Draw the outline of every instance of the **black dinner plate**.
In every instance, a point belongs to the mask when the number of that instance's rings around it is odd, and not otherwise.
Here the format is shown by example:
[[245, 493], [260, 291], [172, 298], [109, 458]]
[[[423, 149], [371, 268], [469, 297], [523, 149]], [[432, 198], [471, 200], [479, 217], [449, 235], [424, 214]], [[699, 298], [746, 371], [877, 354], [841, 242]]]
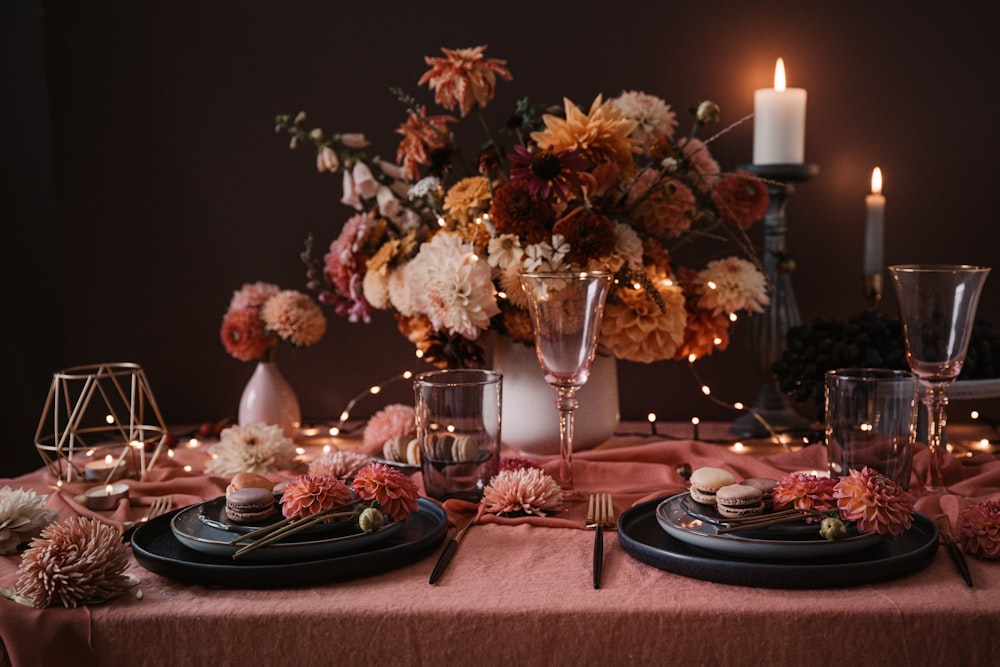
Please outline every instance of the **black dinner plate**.
[[285, 588], [360, 577], [396, 569], [419, 560], [442, 542], [447, 531], [447, 517], [442, 507], [422, 497], [418, 502], [418, 511], [412, 512], [394, 534], [370, 549], [321, 559], [278, 563], [245, 563], [196, 551], [181, 544], [172, 533], [170, 521], [182, 508], [158, 517], [139, 527], [132, 536], [131, 545], [137, 562], [151, 572], [184, 582], [227, 588]]
[[666, 497], [645, 502], [628, 509], [619, 516], [618, 529], [619, 541], [624, 550], [639, 561], [669, 572], [693, 578], [720, 583], [753, 587], [793, 589], [814, 589], [842, 587], [883, 581], [915, 573], [930, 564], [938, 548], [938, 532], [936, 526], [927, 516], [917, 513], [910, 529], [894, 539], [885, 539], [868, 548], [835, 556], [793, 562], [756, 560], [709, 551], [685, 543], [669, 535], [656, 521], [656, 508]]

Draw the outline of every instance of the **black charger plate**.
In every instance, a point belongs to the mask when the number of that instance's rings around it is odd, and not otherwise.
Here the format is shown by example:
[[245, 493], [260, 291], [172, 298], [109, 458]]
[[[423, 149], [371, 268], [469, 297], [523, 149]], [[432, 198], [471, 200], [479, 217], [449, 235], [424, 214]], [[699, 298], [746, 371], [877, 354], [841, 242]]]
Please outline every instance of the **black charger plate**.
[[669, 535], [657, 522], [656, 509], [665, 497], [645, 502], [622, 512], [618, 522], [619, 541], [625, 551], [640, 561], [666, 571], [693, 578], [720, 583], [753, 587], [792, 589], [814, 589], [843, 587], [883, 581], [911, 574], [929, 565], [938, 549], [938, 532], [934, 523], [923, 514], [915, 513], [912, 527], [895, 539], [884, 539], [869, 548], [835, 556], [792, 562], [748, 559], [705, 550], [685, 543]]
[[172, 533], [170, 522], [173, 516], [183, 508], [156, 518], [140, 526], [131, 539], [133, 553], [138, 563], [148, 570], [166, 577], [189, 583], [228, 588], [285, 588], [360, 577], [396, 569], [416, 561], [435, 549], [443, 540], [447, 531], [447, 517], [442, 507], [422, 497], [418, 502], [418, 511], [411, 513], [397, 532], [369, 549], [322, 559], [279, 563], [241, 562], [196, 551], [182, 545]]

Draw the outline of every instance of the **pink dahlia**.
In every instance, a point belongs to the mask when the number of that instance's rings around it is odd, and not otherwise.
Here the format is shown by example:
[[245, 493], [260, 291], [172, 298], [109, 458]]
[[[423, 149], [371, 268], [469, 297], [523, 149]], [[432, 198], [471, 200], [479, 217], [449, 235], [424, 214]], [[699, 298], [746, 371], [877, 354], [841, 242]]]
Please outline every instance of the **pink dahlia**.
[[319, 341], [326, 331], [326, 320], [320, 308], [307, 294], [294, 290], [284, 290], [267, 301], [261, 309], [260, 313], [268, 331], [274, 331], [282, 340], [286, 340], [298, 347], [304, 347], [312, 345]]
[[1000, 503], [991, 500], [971, 505], [961, 512], [959, 519], [960, 542], [965, 551], [971, 555], [981, 559], [1000, 559]]
[[261, 281], [253, 283], [245, 283], [239, 290], [235, 291], [231, 299], [228, 310], [237, 310], [249, 307], [259, 308], [272, 296], [278, 293], [280, 289], [277, 285]]
[[483, 504], [485, 511], [500, 515], [534, 515], [541, 516], [561, 510], [563, 503], [563, 493], [557, 482], [540, 468], [531, 467], [526, 468], [502, 470], [492, 478], [484, 491]]
[[350, 479], [361, 469], [370, 463], [370, 458], [366, 455], [359, 452], [347, 450], [336, 450], [318, 457], [309, 463], [308, 472], [309, 476], [342, 479]]
[[856, 522], [862, 532], [885, 534], [895, 537], [901, 534], [912, 525], [914, 506], [914, 498], [893, 481], [872, 468], [866, 466], [860, 471], [851, 468], [848, 476], [841, 477], [834, 487], [833, 492], [842, 519]]
[[416, 428], [414, 407], [403, 404], [390, 404], [370, 417], [363, 432], [363, 444], [366, 451], [374, 452], [381, 450], [385, 442], [395, 437], [415, 433]]
[[383, 514], [399, 521], [406, 519], [409, 514], [418, 508], [419, 491], [414, 483], [408, 476], [392, 467], [381, 463], [372, 463], [357, 473], [351, 486], [358, 500], [377, 501]]
[[780, 478], [773, 491], [773, 502], [775, 509], [780, 509], [790, 505], [796, 509], [817, 511], [821, 512], [836, 509], [837, 503], [833, 493], [836, 483], [833, 479], [805, 473], [791, 473]]
[[280, 500], [283, 515], [287, 518], [298, 516], [303, 518], [341, 506], [350, 505], [353, 499], [351, 491], [343, 480], [326, 477], [319, 477], [308, 475], [300, 475], [285, 486]]

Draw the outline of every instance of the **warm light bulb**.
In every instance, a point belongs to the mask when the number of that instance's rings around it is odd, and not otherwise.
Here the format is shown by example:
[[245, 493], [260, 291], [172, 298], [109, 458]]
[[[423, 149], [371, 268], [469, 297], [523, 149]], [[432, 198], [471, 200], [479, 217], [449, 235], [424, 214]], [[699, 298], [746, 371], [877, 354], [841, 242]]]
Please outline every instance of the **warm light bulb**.
[[105, 420], [106, 418], [106, 423], [111, 424], [115, 423], [114, 422], [114, 418], [113, 416], [109, 414], [110, 415], [106, 415]]
[[339, 427], [335, 426], [329, 429], [329, 435], [333, 437], [339, 436], [340, 432], [340, 431]]
[[691, 420], [692, 425], [696, 425], [700, 424], [700, 418], [698, 417], [692, 417]]
[[881, 194], [883, 186], [883, 176], [880, 168], [876, 166], [873, 170], [871, 180], [871, 188], [872, 194]]
[[369, 393], [373, 395], [379, 394], [381, 390], [381, 386], [375, 385], [369, 388]]
[[345, 421], [349, 418], [349, 414], [345, 409], [345, 411], [341, 413], [340, 418], [341, 421]]
[[692, 353], [688, 355], [688, 359], [689, 363], [694, 363], [697, 359], [697, 355], [694, 353]]
[[970, 413], [970, 418], [974, 420], [978, 420], [980, 416], [980, 414], [978, 410], [972, 410]]
[[652, 423], [656, 422], [657, 418], [656, 414], [654, 412], [650, 412], [647, 416], [647, 421], [651, 423]]
[[711, 394], [711, 390], [709, 386], [704, 384], [701, 388], [703, 394], [707, 396]]
[[412, 378], [413, 374], [413, 372], [408, 370], [402, 373], [402, 378], [404, 379], [408, 379]]
[[733, 404], [734, 409], [739, 410], [743, 410], [745, 406], [742, 402], [737, 402]]
[[710, 280], [706, 282], [706, 287], [713, 290], [717, 289], [717, 285], [718, 284], [713, 281]]
[[786, 76], [784, 63], [782, 58], [779, 57], [776, 62], [774, 81], [774, 89], [779, 92], [785, 91], [786, 87]]
[[107, 454], [104, 459], [105, 463], [109, 465], [113, 463], [113, 457], [111, 454]]

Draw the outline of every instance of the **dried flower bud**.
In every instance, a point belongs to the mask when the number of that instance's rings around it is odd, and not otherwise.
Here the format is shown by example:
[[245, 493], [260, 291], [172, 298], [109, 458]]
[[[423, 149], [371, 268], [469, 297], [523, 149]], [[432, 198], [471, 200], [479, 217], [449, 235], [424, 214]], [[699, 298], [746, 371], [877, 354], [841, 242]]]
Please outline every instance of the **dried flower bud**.
[[346, 147], [354, 149], [361, 149], [366, 147], [370, 144], [363, 133], [344, 133], [339, 135], [340, 142]]
[[290, 139], [289, 146], [289, 148], [293, 150], [297, 148], [298, 144], [298, 138], [294, 136]]
[[366, 533], [373, 533], [381, 529], [384, 523], [384, 517], [381, 511], [373, 507], [369, 507], [361, 512], [359, 519], [359, 526], [362, 531]]
[[309, 132], [310, 138], [316, 140], [321, 140], [323, 137], [323, 130], [320, 128], [315, 128]]
[[826, 539], [832, 541], [842, 539], [846, 534], [846, 527], [844, 523], [841, 519], [833, 517], [828, 517], [823, 519], [820, 525], [820, 535]]
[[303, 123], [306, 119], [306, 111], [301, 111], [295, 116], [294, 123], [299, 124]]
[[719, 122], [721, 115], [721, 109], [717, 103], [707, 100], [699, 103], [696, 112], [696, 119], [699, 124], [704, 125], [714, 122]]

